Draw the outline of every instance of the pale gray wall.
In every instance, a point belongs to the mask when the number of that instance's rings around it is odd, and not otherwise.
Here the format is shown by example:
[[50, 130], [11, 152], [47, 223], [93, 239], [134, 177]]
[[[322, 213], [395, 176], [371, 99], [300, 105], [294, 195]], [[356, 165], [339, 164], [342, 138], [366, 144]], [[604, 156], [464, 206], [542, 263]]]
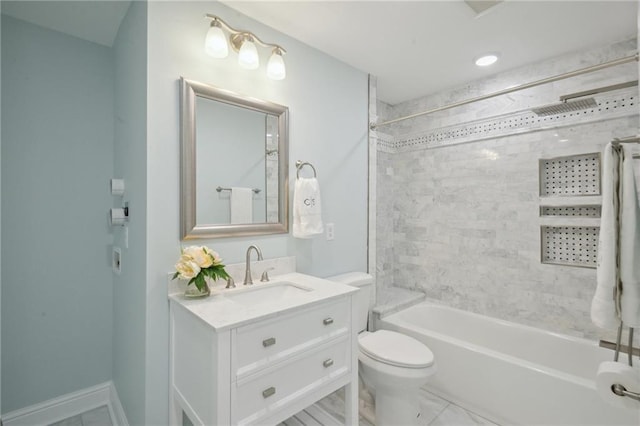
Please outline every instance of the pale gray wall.
[[[299, 271], [323, 276], [354, 270], [365, 270], [367, 253], [367, 75], [215, 2], [186, 2], [153, 2], [149, 4], [148, 26], [149, 44], [148, 144], [147, 303], [147, 370], [146, 384], [147, 424], [162, 424], [167, 422], [168, 332], [167, 274], [173, 269], [181, 243], [179, 239], [179, 81], [180, 76], [285, 105], [290, 107], [290, 176], [295, 176], [295, 159], [311, 161], [317, 169], [322, 193], [324, 221], [335, 223], [336, 239], [328, 242], [322, 237], [310, 240], [295, 240], [291, 234], [198, 241], [218, 251], [227, 263], [243, 261], [246, 247], [256, 242], [268, 258], [290, 255], [297, 255]], [[252, 30], [262, 39], [283, 45], [286, 49], [287, 79], [277, 82], [269, 80], [264, 72], [268, 52], [262, 52], [260, 70], [249, 71], [239, 68], [234, 53], [222, 61], [207, 57], [201, 47], [209, 24], [202, 18], [205, 13], [217, 13], [232, 26]]]
[[[85, 51], [88, 44], [35, 27], [31, 31], [48, 35], [30, 44], [30, 48], [42, 49], [23, 71], [11, 75], [47, 82], [57, 70], [46, 62], [58, 58], [58, 66], [70, 68], [57, 77], [73, 80], [59, 86], [41, 88], [33, 84], [5, 85], [3, 107], [10, 98], [23, 112], [11, 121], [20, 128], [4, 126], [12, 116], [3, 111], [2, 184], [3, 263], [16, 266], [2, 271], [4, 348], [21, 339], [14, 353], [3, 353], [4, 385], [5, 412], [113, 378], [131, 424], [163, 424], [167, 422], [168, 378], [168, 305], [166, 297], [166, 274], [172, 270], [179, 248], [179, 125], [178, 80], [180, 75], [289, 106], [291, 110], [290, 133], [291, 137], [290, 170], [293, 177], [295, 158], [311, 161], [318, 170], [322, 191], [325, 222], [336, 223], [336, 239], [294, 240], [290, 234], [262, 237], [201, 241], [220, 252], [227, 262], [241, 261], [248, 244], [259, 243], [267, 257], [297, 255], [299, 270], [321, 276], [366, 268], [367, 106], [367, 75], [245, 17], [215, 2], [134, 2], [121, 28], [113, 51], [101, 48], [110, 61], [87, 73], [99, 80], [90, 90], [64, 91], [65, 97], [43, 111], [46, 91], [82, 87], [81, 65], [93, 54]], [[201, 17], [214, 9], [236, 25], [249, 28], [269, 40], [283, 44], [288, 50], [288, 80], [275, 83], [264, 76], [265, 54], [261, 71], [249, 72], [238, 68], [233, 57], [219, 62], [205, 56], [200, 46], [208, 25]], [[108, 194], [108, 178], [124, 177], [127, 188], [124, 199], [130, 203], [127, 249], [124, 229], [111, 231], [106, 224], [106, 212], [121, 200]], [[76, 129], [64, 114], [80, 117], [78, 126], [91, 130], [92, 142], [101, 137], [101, 145], [66, 146], [74, 140], [55, 134]], [[32, 245], [48, 251], [36, 259], [47, 269], [47, 280], [24, 264], [15, 248], [29, 251]], [[100, 259], [95, 265], [84, 258], [73, 276], [57, 261], [73, 248], [76, 255]], [[5, 134], [25, 134], [24, 129], [36, 133], [37, 149], [32, 152], [18, 146]], [[111, 278], [109, 264], [112, 239], [123, 251], [122, 275]], [[97, 99], [102, 102], [104, 123], [94, 123], [84, 116], [94, 112], [85, 103]], [[68, 174], [64, 183], [73, 190], [45, 191], [49, 182], [55, 182], [56, 173]], [[35, 294], [23, 292], [21, 287], [7, 285], [14, 282], [40, 284]], [[42, 362], [25, 370], [15, 365], [35, 358]], [[19, 215], [6, 207], [28, 198]], [[85, 201], [66, 216], [69, 199]], [[38, 140], [42, 127], [33, 123], [50, 125], [46, 140]], [[88, 146], [100, 158], [90, 161], [82, 155]], [[5, 41], [3, 37], [3, 85], [7, 80]], [[30, 174], [22, 171], [35, 158], [39, 160]], [[20, 191], [6, 183], [20, 177]], [[25, 116], [42, 111], [41, 116], [27, 122]], [[46, 160], [33, 156], [48, 148]], [[51, 45], [62, 39], [74, 47]], [[56, 227], [45, 219], [58, 214]], [[24, 98], [25, 88], [33, 88], [34, 94]], [[36, 101], [21, 105], [13, 100]], [[14, 318], [23, 324], [13, 328]], [[32, 219], [27, 227], [20, 223]]]
[[[114, 307], [113, 312], [114, 335], [113, 340], [113, 380], [130, 424], [135, 425], [145, 424], [145, 366], [146, 286], [147, 222], [146, 218], [147, 204], [147, 57], [147, 6], [146, 2], [133, 1], [121, 25], [113, 47], [115, 67], [115, 140], [114, 175], [125, 180], [126, 189], [123, 199], [129, 202], [130, 212], [130, 221], [127, 227], [128, 237], [128, 248], [125, 243], [125, 228], [116, 229], [114, 233], [114, 244], [122, 249], [122, 275], [114, 275], [113, 284]], [[121, 201], [119, 197], [114, 197], [114, 204]]]
[[107, 213], [111, 203], [108, 182], [113, 173], [113, 63], [110, 49], [3, 16], [2, 29], [2, 258], [2, 348], [2, 409], [7, 412], [111, 379], [112, 297], [109, 252], [112, 237], [107, 222]]

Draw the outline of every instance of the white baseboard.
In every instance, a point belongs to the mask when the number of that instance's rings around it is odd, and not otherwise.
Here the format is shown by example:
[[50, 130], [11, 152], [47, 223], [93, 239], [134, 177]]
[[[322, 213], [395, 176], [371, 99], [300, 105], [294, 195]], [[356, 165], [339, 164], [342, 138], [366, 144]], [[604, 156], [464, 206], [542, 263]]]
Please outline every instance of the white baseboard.
[[129, 426], [124, 409], [118, 396], [115, 386], [113, 382], [109, 382], [110, 390], [109, 399], [109, 403], [108, 405], [112, 421], [114, 426]]
[[5, 414], [2, 419], [3, 426], [21, 426], [48, 425], [59, 421], [105, 405], [107, 406], [114, 425], [123, 426], [129, 426], [113, 383], [109, 381], [98, 385], [68, 394]]

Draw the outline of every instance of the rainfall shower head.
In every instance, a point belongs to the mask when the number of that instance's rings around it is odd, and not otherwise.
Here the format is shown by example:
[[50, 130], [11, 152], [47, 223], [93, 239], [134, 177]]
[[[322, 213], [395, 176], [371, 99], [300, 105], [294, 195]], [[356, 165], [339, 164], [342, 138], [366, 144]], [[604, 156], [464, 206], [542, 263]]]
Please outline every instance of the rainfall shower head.
[[636, 86], [638, 85], [638, 80], [626, 82], [598, 88], [563, 96], [560, 97], [560, 103], [531, 109], [537, 116], [544, 116], [555, 115], [569, 112], [580, 111], [592, 108], [596, 108], [598, 105], [596, 101], [593, 97], [585, 97], [588, 96], [620, 89]]
[[586, 98], [582, 99], [570, 101], [566, 101], [556, 104], [541, 107], [532, 109], [532, 112], [539, 116], [544, 116], [555, 115], [563, 113], [578, 111], [597, 107], [598, 105], [594, 98]]

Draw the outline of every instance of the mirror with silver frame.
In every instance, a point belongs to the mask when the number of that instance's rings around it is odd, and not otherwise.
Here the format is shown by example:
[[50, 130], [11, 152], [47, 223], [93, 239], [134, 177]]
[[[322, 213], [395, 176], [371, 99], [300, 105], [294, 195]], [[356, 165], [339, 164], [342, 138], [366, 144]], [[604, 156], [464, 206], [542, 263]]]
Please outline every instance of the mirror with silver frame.
[[181, 239], [209, 238], [288, 233], [288, 107], [238, 94], [181, 77]]

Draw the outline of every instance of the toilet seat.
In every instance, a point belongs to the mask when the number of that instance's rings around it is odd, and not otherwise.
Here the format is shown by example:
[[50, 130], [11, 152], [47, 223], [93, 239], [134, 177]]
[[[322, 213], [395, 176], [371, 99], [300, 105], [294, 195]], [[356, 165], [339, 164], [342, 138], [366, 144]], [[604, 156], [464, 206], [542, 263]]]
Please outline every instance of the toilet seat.
[[390, 365], [400, 367], [417, 369], [431, 367], [434, 362], [434, 356], [429, 348], [419, 341], [411, 337], [395, 332], [387, 330], [379, 330], [359, 337], [359, 347], [362, 352], [374, 360]]

